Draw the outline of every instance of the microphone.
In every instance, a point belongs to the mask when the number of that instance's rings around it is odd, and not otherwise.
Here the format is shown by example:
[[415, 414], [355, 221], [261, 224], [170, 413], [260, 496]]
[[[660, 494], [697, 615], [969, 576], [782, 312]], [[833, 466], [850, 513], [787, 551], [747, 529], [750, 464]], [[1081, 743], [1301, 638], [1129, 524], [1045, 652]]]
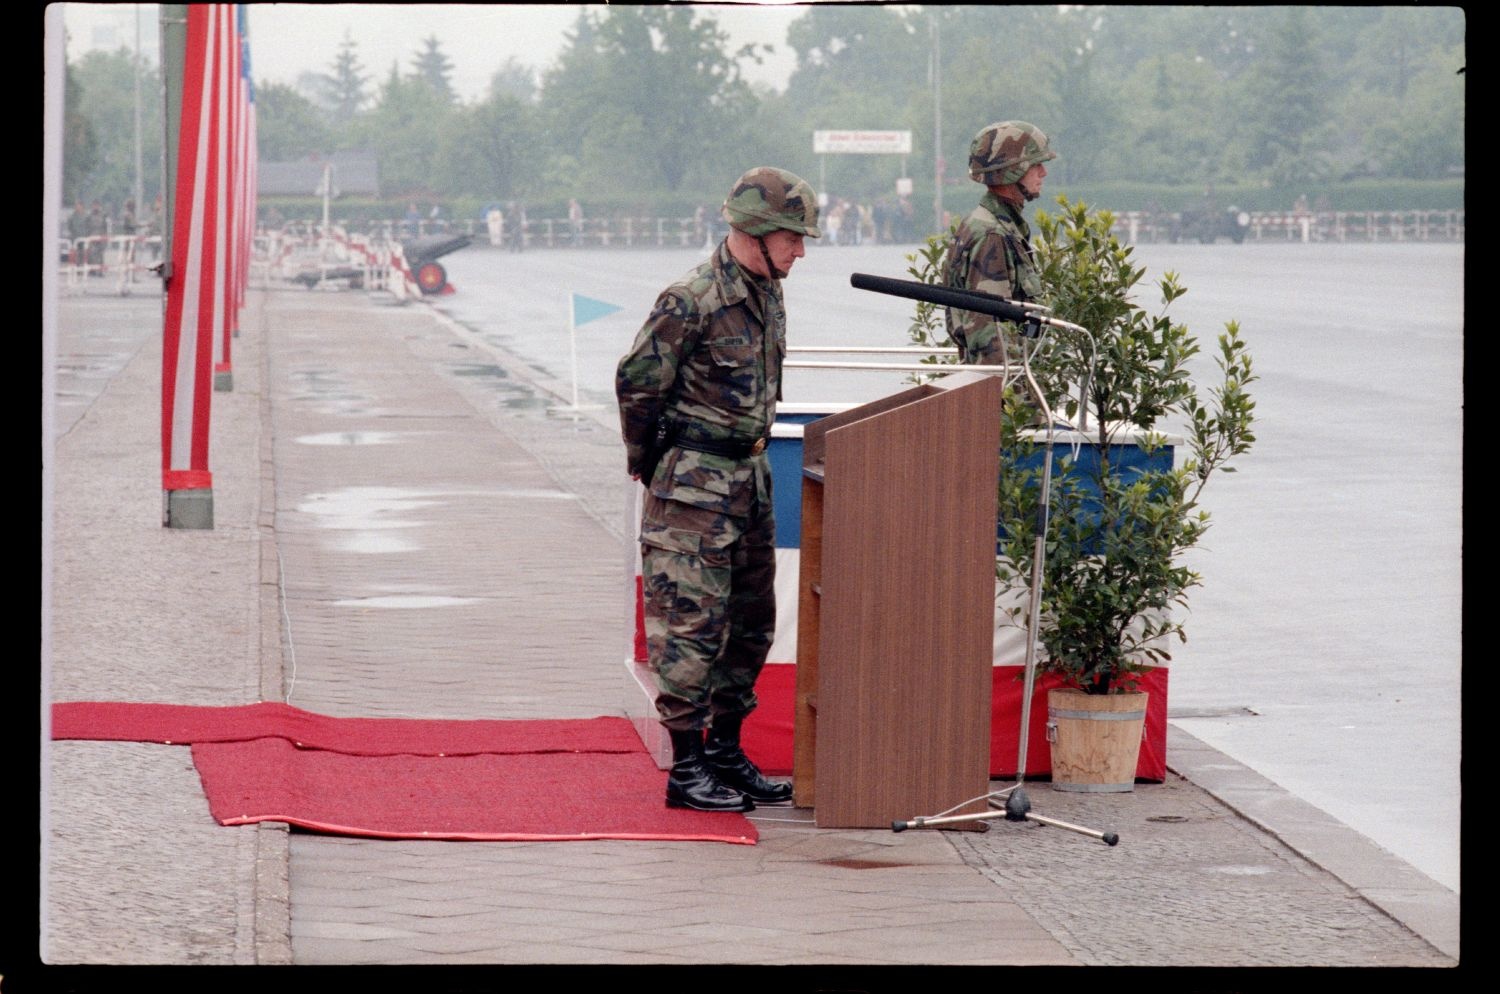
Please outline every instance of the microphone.
[[980, 291], [943, 287], [916, 281], [895, 279], [859, 273], [853, 273], [850, 278], [851, 285], [856, 288], [982, 313], [996, 318], [1021, 324], [1036, 323], [1078, 331], [1087, 332], [1081, 326], [1037, 313], [1045, 308], [1040, 305], [1023, 303]]

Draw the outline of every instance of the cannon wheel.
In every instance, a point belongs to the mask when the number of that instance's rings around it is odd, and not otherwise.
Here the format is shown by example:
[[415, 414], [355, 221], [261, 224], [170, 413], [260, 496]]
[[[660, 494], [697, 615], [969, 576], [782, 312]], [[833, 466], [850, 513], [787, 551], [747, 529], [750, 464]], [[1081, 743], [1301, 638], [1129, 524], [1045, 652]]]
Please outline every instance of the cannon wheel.
[[447, 284], [446, 271], [442, 265], [435, 261], [429, 261], [419, 266], [415, 274], [417, 284], [424, 294], [435, 294], [441, 292]]

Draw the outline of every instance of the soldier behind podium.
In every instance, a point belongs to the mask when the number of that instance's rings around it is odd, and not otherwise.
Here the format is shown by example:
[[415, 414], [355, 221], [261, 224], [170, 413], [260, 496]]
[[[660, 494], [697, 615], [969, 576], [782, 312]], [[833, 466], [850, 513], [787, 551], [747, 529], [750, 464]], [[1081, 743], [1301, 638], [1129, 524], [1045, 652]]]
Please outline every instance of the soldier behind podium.
[[[977, 207], [959, 223], [949, 244], [941, 282], [948, 287], [985, 292], [1020, 301], [1037, 300], [1042, 292], [1040, 276], [1023, 207], [1039, 197], [1047, 171], [1044, 163], [1056, 157], [1045, 134], [1028, 122], [1002, 121], [984, 127], [971, 142], [969, 162], [970, 178], [987, 188]], [[972, 311], [949, 308], [945, 311], [947, 332], [961, 352], [963, 363], [993, 365], [1021, 362], [1020, 326]]]
[[740, 177], [720, 210], [730, 230], [706, 261], [664, 290], [617, 370], [616, 386], [629, 473], [647, 487], [640, 532], [647, 646], [658, 686], [657, 711], [672, 743], [673, 763], [666, 786], [666, 805], [706, 811], [748, 811], [760, 804], [791, 801], [791, 784], [767, 780], [741, 750], [741, 724], [756, 704], [754, 685], [769, 652], [775, 629], [775, 547], [770, 469], [766, 449], [780, 396], [786, 320], [781, 282], [804, 252], [804, 237], [820, 237], [817, 200], [809, 183], [782, 169], [757, 166]]

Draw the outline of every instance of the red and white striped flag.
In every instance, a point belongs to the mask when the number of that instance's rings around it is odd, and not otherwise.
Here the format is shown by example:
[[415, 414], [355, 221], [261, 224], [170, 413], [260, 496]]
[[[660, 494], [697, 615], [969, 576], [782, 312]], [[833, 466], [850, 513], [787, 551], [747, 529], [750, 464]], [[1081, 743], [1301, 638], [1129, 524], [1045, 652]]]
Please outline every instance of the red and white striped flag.
[[255, 160], [254, 95], [251, 74], [247, 6], [239, 3], [236, 15], [238, 70], [236, 77], [238, 89], [237, 106], [240, 111], [237, 130], [236, 183], [236, 211], [237, 225], [235, 283], [236, 328], [238, 314], [244, 308], [255, 225], [253, 181]]
[[226, 220], [230, 148], [228, 109], [232, 4], [190, 4], [187, 9], [181, 113], [175, 178], [171, 264], [164, 321], [162, 443], [164, 491], [210, 488], [209, 448], [214, 332], [225, 327]]

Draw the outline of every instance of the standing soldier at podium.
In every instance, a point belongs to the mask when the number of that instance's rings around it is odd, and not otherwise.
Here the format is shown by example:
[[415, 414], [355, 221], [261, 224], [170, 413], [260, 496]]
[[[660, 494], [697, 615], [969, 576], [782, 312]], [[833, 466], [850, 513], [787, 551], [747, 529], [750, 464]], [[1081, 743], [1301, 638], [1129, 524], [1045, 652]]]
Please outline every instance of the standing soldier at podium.
[[817, 197], [807, 182], [779, 168], [757, 167], [741, 176], [721, 208], [730, 232], [706, 261], [664, 290], [617, 370], [616, 386], [629, 473], [647, 487], [640, 532], [647, 644], [658, 685], [657, 712], [672, 741], [673, 763], [666, 786], [666, 805], [708, 811], [749, 811], [756, 804], [790, 801], [791, 784], [768, 781], [740, 749], [741, 722], [756, 705], [754, 686], [775, 635], [774, 526], [769, 461], [765, 453], [780, 393], [786, 319], [781, 281], [804, 252], [804, 236], [819, 237]]
[[[1044, 163], [1056, 157], [1045, 134], [1028, 122], [1003, 120], [981, 129], [971, 144], [969, 161], [970, 177], [988, 189], [976, 208], [958, 224], [948, 248], [942, 280], [947, 287], [980, 291], [1020, 301], [1037, 300], [1043, 291], [1023, 207], [1039, 197], [1047, 171]], [[961, 352], [963, 363], [993, 365], [1020, 362], [1019, 327], [973, 311], [949, 308], [945, 311], [947, 332]]]

